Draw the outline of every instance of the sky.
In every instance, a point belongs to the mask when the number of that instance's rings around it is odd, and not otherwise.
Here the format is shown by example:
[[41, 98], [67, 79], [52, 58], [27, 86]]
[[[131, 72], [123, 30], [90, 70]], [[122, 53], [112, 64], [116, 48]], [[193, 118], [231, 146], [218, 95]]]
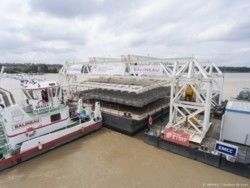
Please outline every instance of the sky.
[[134, 54], [158, 57], [179, 57], [194, 56], [202, 60], [207, 60], [212, 61], [219, 65], [236, 66], [250, 66], [250, 0], [1, 0], [0, 5], [0, 62], [28, 62], [63, 63], [67, 61], [75, 62], [88, 60], [88, 57], [98, 56], [107, 57], [118, 57], [123, 54]]

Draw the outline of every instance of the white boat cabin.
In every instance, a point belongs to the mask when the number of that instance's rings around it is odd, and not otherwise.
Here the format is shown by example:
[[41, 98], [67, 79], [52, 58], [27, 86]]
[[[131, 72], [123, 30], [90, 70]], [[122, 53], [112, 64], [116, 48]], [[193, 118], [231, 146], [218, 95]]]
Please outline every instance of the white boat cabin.
[[27, 99], [27, 101], [26, 101], [29, 106], [30, 107], [25, 110], [28, 112], [32, 110], [32, 112], [36, 114], [45, 113], [51, 110], [59, 107], [61, 103], [60, 100], [60, 86], [57, 82], [51, 81], [34, 82], [26, 81], [22, 81], [22, 89]]

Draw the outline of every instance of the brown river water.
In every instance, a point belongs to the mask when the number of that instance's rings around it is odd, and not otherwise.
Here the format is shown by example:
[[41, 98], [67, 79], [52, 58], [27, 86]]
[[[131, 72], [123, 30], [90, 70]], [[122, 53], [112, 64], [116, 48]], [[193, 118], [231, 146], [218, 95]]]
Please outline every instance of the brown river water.
[[[143, 142], [143, 133], [139, 133], [134, 137], [124, 135], [106, 128], [101, 128], [103, 129], [39, 156], [0, 173], [0, 188], [8, 188], [14, 187], [23, 188], [34, 187], [38, 188], [61, 187], [71, 187], [69, 188], [81, 187], [161, 187], [250, 187], [250, 180], [215, 168], [193, 160], [148, 145]], [[224, 92], [226, 98], [237, 94], [241, 87], [250, 87], [250, 74], [226, 74]], [[21, 98], [21, 93], [16, 89], [18, 82], [6, 79], [2, 79], [0, 83], [0, 87], [11, 90], [17, 98]], [[46, 75], [47, 79], [57, 78], [54, 75]]]

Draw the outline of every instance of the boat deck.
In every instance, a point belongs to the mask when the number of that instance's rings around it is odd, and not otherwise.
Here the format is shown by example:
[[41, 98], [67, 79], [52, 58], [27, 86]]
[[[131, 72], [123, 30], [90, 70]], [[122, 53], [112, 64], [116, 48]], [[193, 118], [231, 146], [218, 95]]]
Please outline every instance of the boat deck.
[[[201, 144], [199, 144], [191, 142], [190, 143], [189, 147], [192, 148], [196, 148], [212, 154], [214, 154], [216, 155], [215, 149], [215, 145], [217, 140], [220, 140], [221, 120], [213, 118], [212, 121], [212, 123], [209, 130], [208, 131], [205, 138], [202, 140]], [[237, 146], [238, 146], [238, 154], [236, 160], [236, 161], [244, 163], [250, 163], [250, 150], [249, 146], [245, 146], [240, 144], [234, 143], [231, 143]], [[148, 135], [161, 138], [162, 131], [167, 124], [168, 122], [168, 117], [163, 120], [164, 121], [159, 121], [145, 133]]]

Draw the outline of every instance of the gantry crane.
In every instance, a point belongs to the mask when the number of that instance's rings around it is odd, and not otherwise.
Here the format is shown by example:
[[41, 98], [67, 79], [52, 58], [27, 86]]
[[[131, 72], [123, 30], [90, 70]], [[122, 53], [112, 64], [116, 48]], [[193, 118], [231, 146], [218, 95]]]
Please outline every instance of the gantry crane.
[[[60, 72], [60, 75], [67, 75], [68, 78], [74, 77], [74, 81], [76, 81], [76, 74], [73, 70], [78, 67], [79, 73], [86, 76], [93, 75], [92, 68], [94, 66], [103, 66], [116, 67], [121, 64], [124, 65], [124, 72], [119, 76], [130, 76], [143, 78], [144, 77], [152, 77], [169, 81], [169, 85], [171, 88], [170, 100], [169, 121], [161, 133], [166, 134], [170, 134], [169, 130], [180, 131], [186, 134], [189, 142], [201, 143], [207, 132], [211, 124], [210, 119], [211, 108], [221, 104], [223, 87], [223, 75], [219, 68], [213, 63], [202, 64], [195, 57], [173, 58], [157, 58], [144, 56], [128, 55], [122, 55], [121, 58], [104, 58], [96, 57], [90, 58], [89, 62], [77, 64], [66, 64]], [[118, 76], [115, 67], [112, 74]]]

